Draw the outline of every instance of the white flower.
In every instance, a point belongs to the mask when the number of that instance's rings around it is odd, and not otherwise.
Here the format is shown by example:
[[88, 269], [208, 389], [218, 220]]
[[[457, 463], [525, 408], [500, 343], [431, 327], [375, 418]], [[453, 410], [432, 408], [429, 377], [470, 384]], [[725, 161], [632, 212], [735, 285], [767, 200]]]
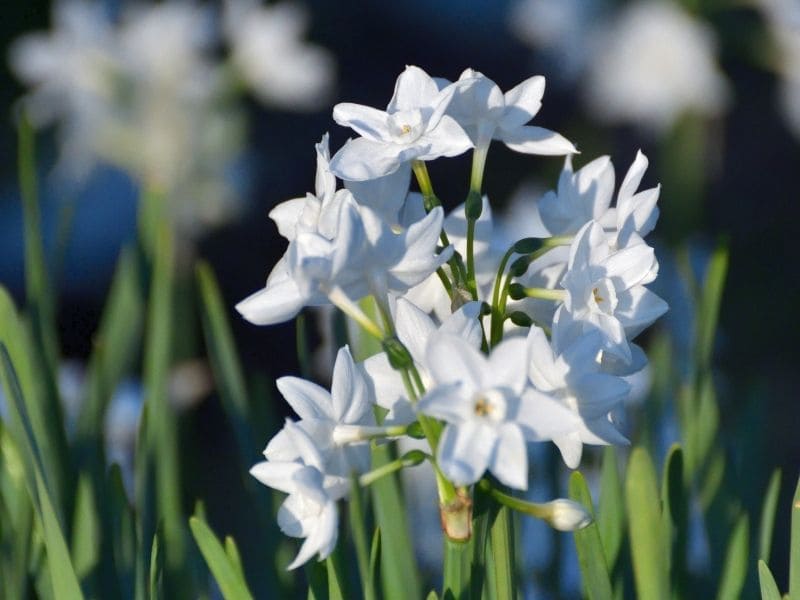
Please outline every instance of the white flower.
[[316, 553], [321, 560], [329, 556], [335, 547], [338, 535], [338, 510], [335, 501], [347, 494], [349, 487], [348, 479], [325, 475], [322, 458], [309, 435], [295, 424], [287, 423], [285, 429], [293, 444], [297, 449], [302, 462], [268, 461], [257, 463], [249, 472], [264, 485], [289, 494], [278, 511], [278, 523], [282, 531], [288, 536], [305, 538], [299, 552], [287, 569], [292, 570], [305, 563]]
[[587, 100], [592, 111], [599, 117], [613, 122], [624, 121], [636, 123], [657, 131], [668, 129], [686, 110], [708, 116], [718, 116], [726, 106], [727, 86], [715, 61], [715, 43], [710, 29], [690, 16], [675, 2], [649, 1], [629, 4], [613, 24], [598, 35], [597, 45], [593, 50], [587, 85]]
[[286, 1], [265, 7], [253, 0], [227, 0], [224, 5], [224, 21], [225, 31], [231, 50], [231, 57], [233, 64], [247, 84], [263, 102], [292, 110], [307, 110], [321, 107], [329, 97], [334, 81], [334, 60], [329, 52], [317, 46], [303, 42], [302, 37], [308, 26], [308, 16], [300, 6]]
[[455, 93], [447, 111], [467, 132], [476, 148], [484, 150], [492, 139], [503, 141], [512, 150], [528, 154], [551, 155], [560, 155], [578, 152], [573, 144], [559, 134], [544, 128], [526, 125], [539, 111], [545, 87], [545, 79], [541, 76], [530, 77], [504, 94], [494, 81], [471, 69], [465, 69], [455, 85]]
[[418, 67], [408, 66], [397, 80], [393, 97], [385, 111], [354, 103], [341, 103], [334, 106], [333, 116], [335, 121], [341, 125], [350, 127], [363, 137], [348, 141], [336, 154], [331, 161], [331, 170], [341, 179], [360, 181], [380, 177], [395, 172], [403, 163], [413, 160], [431, 160], [442, 156], [451, 157], [461, 154], [473, 146], [470, 139], [456, 121], [444, 113], [456, 88], [449, 86], [440, 92], [435, 81]]
[[[348, 477], [353, 470], [363, 472], [369, 467], [369, 449], [363, 444], [352, 445], [345, 443], [367, 427], [374, 424], [374, 416], [366, 382], [361, 372], [354, 363], [349, 348], [345, 346], [339, 350], [334, 366], [330, 392], [312, 382], [296, 377], [281, 377], [276, 382], [278, 389], [301, 420], [297, 424], [313, 439], [323, 458], [326, 473]], [[272, 461], [291, 461], [299, 458], [298, 450], [292, 443], [291, 437], [285, 428], [272, 438], [264, 451], [266, 458]]]
[[564, 414], [568, 419], [572, 416], [545, 395], [529, 388], [526, 394], [529, 345], [524, 338], [511, 338], [496, 346], [489, 357], [467, 344], [459, 337], [447, 334], [438, 334], [429, 342], [426, 351], [426, 364], [436, 384], [419, 402], [419, 411], [447, 421], [438, 445], [436, 459], [443, 473], [457, 485], [468, 485], [477, 481], [487, 469], [503, 483], [517, 489], [527, 489], [528, 471], [525, 438], [540, 440], [542, 423], [559, 422]]
[[[480, 304], [476, 302], [467, 303], [451, 315], [447, 316], [439, 326], [425, 312], [406, 298], [401, 297], [396, 300], [394, 315], [395, 328], [398, 338], [408, 350], [426, 387], [432, 383], [426, 364], [426, 348], [430, 338], [439, 333], [447, 333], [459, 336], [464, 344], [477, 349], [481, 346], [482, 332], [479, 320]], [[388, 410], [384, 424], [408, 424], [416, 419], [415, 411], [409, 399], [400, 374], [392, 368], [385, 353], [381, 352], [364, 361], [363, 368], [367, 375], [374, 402]]]
[[586, 527], [592, 522], [592, 518], [583, 506], [577, 502], [567, 499], [560, 498], [540, 505], [543, 510], [543, 518], [555, 529], [561, 531], [575, 531]]
[[531, 349], [528, 371], [531, 381], [536, 389], [547, 394], [568, 409], [577, 418], [566, 422], [570, 425], [559, 435], [553, 436], [553, 441], [558, 447], [567, 466], [576, 469], [580, 461], [583, 444], [624, 444], [628, 441], [618, 432], [609, 418], [609, 414], [629, 394], [630, 386], [621, 377], [602, 372], [600, 359], [603, 346], [602, 336], [596, 331], [582, 335], [565, 346], [558, 346], [558, 336], [554, 333], [553, 347], [541, 329], [535, 326], [529, 332], [528, 339]]
[[590, 220], [598, 221], [610, 235], [613, 248], [626, 247], [634, 234], [642, 238], [654, 228], [659, 214], [657, 203], [661, 186], [636, 192], [648, 165], [648, 159], [639, 150], [620, 187], [615, 207], [611, 207], [615, 181], [614, 166], [607, 155], [590, 162], [574, 173], [569, 156], [559, 178], [557, 190], [546, 193], [537, 204], [539, 215], [550, 235], [574, 235]]
[[266, 287], [240, 302], [236, 308], [249, 321], [262, 325], [278, 323], [292, 318], [305, 306], [326, 304], [331, 293], [339, 289], [352, 301], [371, 294], [383, 300], [389, 291], [402, 293], [426, 278], [451, 256], [452, 247], [435, 254], [443, 218], [442, 208], [438, 207], [399, 233], [369, 208], [359, 205], [348, 190], [334, 191], [335, 181], [327, 166], [327, 137], [318, 145], [317, 196], [309, 194], [303, 199], [294, 199], [280, 205], [269, 214], [277, 222], [280, 232], [291, 241], [284, 257], [276, 264], [268, 278]]
[[574, 337], [593, 329], [601, 330], [606, 340], [606, 349], [626, 362], [631, 362], [632, 356], [627, 337], [633, 338], [665, 312], [668, 307], [664, 301], [643, 286], [653, 280], [654, 250], [642, 242], [616, 251], [611, 251], [606, 235], [598, 223], [590, 221], [577, 234], [570, 248], [568, 270], [560, 283], [566, 292], [564, 302], [556, 312], [553, 323]]

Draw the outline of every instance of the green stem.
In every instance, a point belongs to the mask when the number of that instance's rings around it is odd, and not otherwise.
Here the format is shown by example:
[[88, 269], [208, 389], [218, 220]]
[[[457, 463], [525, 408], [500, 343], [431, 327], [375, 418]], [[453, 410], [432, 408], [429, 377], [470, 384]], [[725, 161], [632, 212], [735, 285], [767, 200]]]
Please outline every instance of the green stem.
[[358, 567], [361, 578], [364, 600], [375, 600], [376, 596], [369, 559], [370, 549], [366, 529], [366, 515], [364, 510], [362, 493], [356, 477], [352, 477], [350, 498], [348, 504], [351, 530], [355, 547]]
[[530, 288], [524, 288], [525, 294], [527, 297], [547, 300], [559, 301], [563, 301], [567, 295], [565, 290], [541, 288], [532, 287]]
[[467, 238], [466, 242], [467, 266], [466, 283], [473, 299], [478, 301], [477, 285], [475, 275], [474, 240], [476, 225], [476, 219], [467, 218]]
[[445, 547], [443, 573], [444, 578], [442, 598], [457, 600], [466, 600], [469, 594], [470, 578], [470, 542], [455, 541], [445, 536]]
[[505, 271], [508, 261], [515, 252], [513, 244], [506, 252], [501, 260], [496, 276], [492, 299], [491, 311], [490, 338], [490, 344], [493, 346], [499, 342], [502, 336], [502, 326], [504, 311], [499, 311], [499, 306], [501, 286], [504, 279]]

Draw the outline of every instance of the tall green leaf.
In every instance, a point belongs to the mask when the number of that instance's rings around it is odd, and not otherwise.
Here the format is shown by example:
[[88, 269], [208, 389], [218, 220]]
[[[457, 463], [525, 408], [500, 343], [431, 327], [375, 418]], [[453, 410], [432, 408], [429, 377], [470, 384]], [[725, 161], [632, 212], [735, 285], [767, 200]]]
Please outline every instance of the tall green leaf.
[[205, 521], [196, 515], [189, 519], [190, 527], [195, 540], [210, 570], [219, 586], [224, 598], [228, 600], [245, 600], [253, 598], [242, 575], [241, 566], [232, 560]]
[[683, 597], [685, 590], [685, 560], [688, 520], [688, 502], [684, 486], [683, 463], [683, 454], [681, 448], [678, 444], [673, 444], [670, 448], [665, 462], [662, 477], [661, 497], [662, 501], [662, 515], [664, 538], [664, 556], [668, 558], [670, 578], [673, 584], [673, 589], [678, 597]]
[[83, 598], [64, 535], [62, 526], [53, 504], [50, 488], [45, 478], [43, 458], [28, 415], [26, 405], [22, 395], [22, 389], [5, 344], [0, 341], [0, 364], [3, 378], [11, 392], [9, 396], [22, 423], [23, 435], [23, 445], [33, 467], [33, 485], [29, 491], [35, 500], [37, 512], [42, 528], [47, 555], [47, 561], [50, 571], [50, 578], [55, 596], [69, 600]]
[[663, 556], [665, 545], [659, 494], [656, 472], [647, 450], [641, 447], [635, 447], [631, 453], [626, 476], [625, 490], [631, 552], [637, 595], [642, 600], [666, 600], [670, 595], [667, 566]]
[[[587, 527], [573, 532], [577, 550], [579, 563], [583, 580], [583, 589], [590, 600], [611, 600], [613, 594], [612, 587], [598, 523], [595, 521]], [[570, 498], [581, 504], [594, 519], [594, 510], [591, 495], [583, 475], [579, 471], [575, 471], [570, 475], [569, 488]]]
[[749, 519], [747, 514], [742, 514], [737, 520], [729, 540], [724, 564], [717, 596], [718, 600], [726, 600], [730, 598], [739, 598], [743, 589], [747, 573], [747, 568], [749, 561]]
[[781, 473], [780, 469], [776, 469], [771, 476], [764, 496], [759, 525], [759, 533], [758, 558], [766, 563], [769, 561], [771, 551], [772, 539], [781, 481]]
[[622, 544], [625, 526], [625, 510], [616, 449], [612, 446], [607, 446], [604, 450], [601, 470], [600, 489], [597, 522], [601, 540], [609, 571], [613, 570]]
[[793, 498], [791, 508], [790, 560], [789, 579], [789, 595], [793, 600], [800, 597], [800, 480], [799, 479]]
[[711, 257], [705, 276], [696, 316], [696, 361], [699, 369], [704, 370], [710, 367], [721, 302], [728, 266], [728, 250], [726, 244], [720, 242], [715, 249]]
[[778, 587], [772, 574], [764, 560], [758, 560], [758, 569], [761, 597], [762, 600], [781, 600], [781, 595]]

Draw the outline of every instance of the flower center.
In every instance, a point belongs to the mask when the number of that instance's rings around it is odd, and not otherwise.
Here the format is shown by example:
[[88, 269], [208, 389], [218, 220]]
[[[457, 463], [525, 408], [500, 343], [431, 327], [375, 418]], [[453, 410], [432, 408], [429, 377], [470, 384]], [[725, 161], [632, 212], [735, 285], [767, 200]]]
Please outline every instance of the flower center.
[[507, 408], [506, 398], [502, 391], [497, 389], [489, 389], [477, 393], [473, 398], [473, 411], [475, 416], [487, 419], [495, 422], [499, 422], [505, 419]]
[[420, 137], [423, 129], [422, 118], [422, 113], [418, 110], [410, 110], [406, 111], [402, 111], [389, 115], [388, 120], [388, 127], [391, 135], [395, 142], [403, 144], [410, 144]]
[[609, 278], [604, 278], [594, 283], [592, 287], [588, 303], [592, 310], [604, 313], [608, 315], [613, 315], [617, 305], [618, 301], [614, 287]]

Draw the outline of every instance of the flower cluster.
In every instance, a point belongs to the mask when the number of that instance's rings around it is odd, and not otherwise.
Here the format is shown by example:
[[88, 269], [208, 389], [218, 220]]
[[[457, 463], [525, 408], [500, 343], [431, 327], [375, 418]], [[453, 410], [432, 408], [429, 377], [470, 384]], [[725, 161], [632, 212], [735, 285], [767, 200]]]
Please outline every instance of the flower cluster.
[[72, 0], [55, 3], [52, 32], [27, 34], [14, 42], [9, 56], [12, 69], [31, 90], [23, 102], [34, 126], [58, 125], [61, 149], [60, 168], [70, 179], [84, 179], [98, 162], [121, 168], [143, 185], [168, 197], [174, 222], [186, 233], [235, 215], [237, 195], [228, 173], [244, 149], [244, 110], [237, 97], [245, 87], [269, 105], [293, 109], [311, 109], [324, 100], [333, 80], [333, 60], [326, 51], [301, 41], [307, 18], [296, 6], [284, 3], [264, 8], [254, 0], [228, 0], [222, 4], [222, 31], [217, 31], [213, 7], [189, 2], [138, 3], [126, 7], [115, 19], [102, 2]]
[[[644, 368], [647, 356], [632, 340], [668, 308], [647, 286], [658, 274], [658, 261], [643, 238], [656, 226], [659, 188], [638, 190], [649, 162], [640, 151], [615, 194], [615, 171], [607, 156], [573, 169], [574, 145], [559, 134], [529, 123], [539, 111], [545, 86], [543, 77], [531, 77], [505, 93], [485, 75], [468, 69], [454, 82], [432, 78], [413, 65], [401, 73], [386, 111], [349, 103], [336, 105], [333, 119], [359, 133], [331, 157], [326, 134], [317, 146], [316, 191], [280, 204], [270, 214], [289, 246], [261, 289], [236, 306], [245, 318], [260, 325], [289, 320], [305, 307], [332, 303], [382, 344], [383, 351], [357, 363], [345, 345], [336, 356], [331, 392], [294, 376], [278, 379], [278, 388], [300, 418], [273, 437], [252, 474], [265, 484], [289, 494], [279, 513], [279, 524], [286, 534], [306, 539], [291, 568], [332, 551], [336, 538], [336, 501], [347, 494], [351, 475], [365, 486], [386, 473], [428, 460], [435, 471], [445, 534], [463, 540], [471, 534], [452, 506], [462, 506], [468, 517], [471, 485], [491, 490], [494, 498], [567, 530], [586, 525], [589, 516], [577, 505], [567, 500], [531, 505], [509, 495], [503, 489], [526, 490], [529, 481], [527, 443], [553, 441], [570, 469], [578, 467], [584, 444], [625, 444], [614, 418], [631, 388], [625, 378]], [[490, 204], [481, 189], [490, 140], [499, 140], [514, 151], [543, 155], [567, 155], [556, 189], [543, 196], [536, 206], [546, 232], [511, 241], [498, 252], [494, 243]], [[460, 154], [473, 149], [469, 198], [446, 217], [427, 173], [426, 161]], [[414, 451], [369, 472], [369, 444], [408, 436], [427, 440], [427, 451]], [[410, 171], [414, 171], [421, 193], [409, 192]]]

